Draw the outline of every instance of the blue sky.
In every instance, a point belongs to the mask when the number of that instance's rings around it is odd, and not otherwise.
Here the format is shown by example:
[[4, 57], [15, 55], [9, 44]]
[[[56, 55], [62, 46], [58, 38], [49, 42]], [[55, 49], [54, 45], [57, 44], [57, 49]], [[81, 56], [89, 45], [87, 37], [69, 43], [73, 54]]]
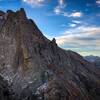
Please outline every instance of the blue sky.
[[5, 10], [11, 9], [16, 11], [22, 7], [24, 8], [27, 14], [28, 18], [30, 18], [34, 20], [44, 35], [50, 39], [51, 39], [54, 37], [55, 37], [59, 46], [66, 49], [70, 49], [79, 53], [83, 55], [99, 55], [100, 57], [100, 0], [0, 0], [0, 10], [7, 11]]

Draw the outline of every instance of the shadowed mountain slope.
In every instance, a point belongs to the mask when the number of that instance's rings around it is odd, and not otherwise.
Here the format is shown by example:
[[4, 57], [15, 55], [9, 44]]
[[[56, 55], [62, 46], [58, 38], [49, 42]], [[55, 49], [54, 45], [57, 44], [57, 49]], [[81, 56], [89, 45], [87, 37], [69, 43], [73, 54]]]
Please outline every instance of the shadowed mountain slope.
[[10, 87], [14, 93], [19, 99], [24, 100], [99, 100], [100, 96], [100, 70], [97, 69], [93, 64], [86, 61], [83, 57], [76, 53], [72, 51], [70, 51], [64, 50], [57, 46], [55, 38], [51, 41], [46, 38], [41, 32], [36, 25], [33, 20], [27, 18], [27, 17], [23, 8], [21, 8], [21, 9], [15, 12], [9, 10], [5, 13], [4, 13], [0, 11], [0, 64], [0, 73], [3, 78], [8, 81], [8, 84], [12, 87]]
[[88, 61], [92, 63], [97, 67], [100, 68], [100, 57], [99, 56], [95, 56], [92, 55], [88, 56], [83, 57]]

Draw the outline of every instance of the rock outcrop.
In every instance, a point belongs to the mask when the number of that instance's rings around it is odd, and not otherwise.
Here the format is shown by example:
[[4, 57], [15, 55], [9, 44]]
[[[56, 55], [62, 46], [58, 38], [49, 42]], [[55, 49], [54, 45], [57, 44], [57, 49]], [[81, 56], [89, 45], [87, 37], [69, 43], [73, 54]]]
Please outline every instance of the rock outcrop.
[[6, 81], [5, 82], [1, 76], [0, 77], [0, 100], [10, 100], [8, 88], [8, 85]]
[[17, 97], [15, 97], [13, 93], [10, 89], [8, 84], [6, 80], [4, 80], [0, 75], [0, 100], [18, 100]]
[[66, 50], [64, 50], [57, 46], [55, 38], [51, 41], [46, 38], [41, 32], [36, 25], [33, 20], [27, 18], [27, 17], [23, 8], [22, 8], [18, 11], [14, 12], [10, 10], [3, 14], [4, 18], [5, 19], [0, 19], [0, 31], [0, 73], [5, 80], [7, 80], [10, 87], [14, 93], [15, 97], [16, 97], [22, 100], [99, 100], [100, 96], [100, 70], [97, 69], [93, 64], [86, 61], [83, 57], [76, 53], [72, 51]]

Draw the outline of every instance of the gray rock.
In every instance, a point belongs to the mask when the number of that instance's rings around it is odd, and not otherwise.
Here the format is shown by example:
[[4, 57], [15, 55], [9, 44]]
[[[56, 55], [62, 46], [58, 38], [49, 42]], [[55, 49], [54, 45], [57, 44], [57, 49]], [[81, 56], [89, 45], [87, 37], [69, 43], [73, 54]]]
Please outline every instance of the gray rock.
[[14, 93], [14, 96], [22, 100], [99, 100], [100, 96], [100, 70], [97, 69], [93, 64], [88, 62], [80, 55], [72, 51], [66, 50], [64, 50], [57, 46], [55, 38], [51, 41], [46, 38], [38, 28], [34, 22], [34, 21], [28, 19], [25, 13], [24, 9], [21, 8], [20, 10], [15, 12], [11, 11], [9, 11], [6, 18], [7, 18], [2, 25], [2, 27], [0, 30], [0, 73], [4, 79], [8, 81], [10, 87]]

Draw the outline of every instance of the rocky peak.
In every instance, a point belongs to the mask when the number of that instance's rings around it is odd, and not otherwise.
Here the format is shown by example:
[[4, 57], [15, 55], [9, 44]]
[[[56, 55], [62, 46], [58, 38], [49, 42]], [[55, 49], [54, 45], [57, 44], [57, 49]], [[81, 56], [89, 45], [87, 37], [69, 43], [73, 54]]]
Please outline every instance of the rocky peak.
[[12, 10], [7, 10], [7, 14], [14, 13]]
[[24, 8], [21, 8], [20, 10], [16, 12], [18, 15], [20, 19], [26, 19], [26, 14]]
[[6, 15], [4, 14], [6, 13], [0, 10], [0, 16]]
[[52, 43], [56, 44], [56, 39], [54, 37], [52, 40]]
[[11, 10], [7, 10], [7, 14], [6, 12], [7, 16], [8, 17], [12, 18], [13, 17], [17, 18], [21, 20], [25, 20], [26, 18], [26, 14], [23, 8], [21, 8], [21, 9], [15, 12]]
[[52, 41], [48, 40], [42, 33], [33, 21], [28, 19], [23, 8], [21, 8], [21, 9], [15, 12], [11, 11], [12, 10], [7, 11], [6, 16], [7, 14], [7, 20], [3, 21], [0, 30], [0, 74], [4, 79], [8, 81], [11, 86], [12, 89], [18, 97], [22, 100], [39, 100], [41, 99], [28, 99], [35, 96], [36, 98], [39, 97], [43, 98], [42, 100], [99, 100], [100, 96], [100, 71], [93, 65], [85, 60], [78, 54], [72, 51], [64, 50], [58, 47], [56, 43], [56, 39], [54, 38], [53, 37]]

